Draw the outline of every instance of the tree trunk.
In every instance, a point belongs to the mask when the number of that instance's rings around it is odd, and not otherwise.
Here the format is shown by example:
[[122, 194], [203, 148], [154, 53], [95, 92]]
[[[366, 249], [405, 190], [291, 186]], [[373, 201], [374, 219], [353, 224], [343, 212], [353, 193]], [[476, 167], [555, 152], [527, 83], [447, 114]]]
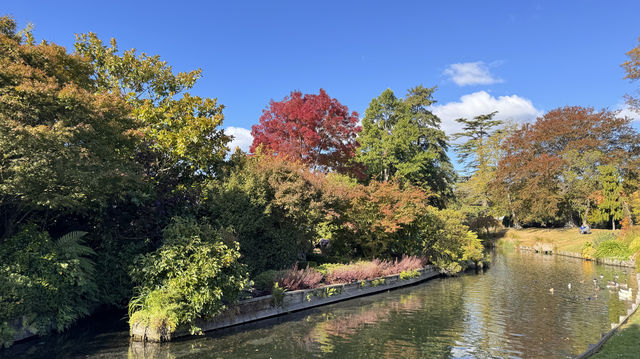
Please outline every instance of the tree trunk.
[[629, 223], [630, 227], [634, 225], [633, 221], [633, 217], [630, 210], [629, 206], [626, 200], [625, 201], [623, 196], [623, 209], [624, 217], [628, 218]]
[[587, 220], [589, 212], [590, 205], [590, 201], [587, 201], [587, 204], [582, 221], [582, 225], [585, 226], [587, 225]]
[[614, 232], [616, 228], [615, 225], [615, 220], [613, 216], [612, 217], [612, 229]]

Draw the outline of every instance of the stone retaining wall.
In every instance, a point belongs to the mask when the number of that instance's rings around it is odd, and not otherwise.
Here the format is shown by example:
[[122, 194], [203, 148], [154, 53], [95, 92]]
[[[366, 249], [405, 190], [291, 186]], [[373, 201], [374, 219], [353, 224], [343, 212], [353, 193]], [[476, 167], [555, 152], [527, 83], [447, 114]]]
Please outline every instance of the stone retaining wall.
[[[595, 259], [596, 263], [608, 265], [635, 268], [636, 266], [635, 261], [632, 259], [628, 260], [624, 260], [604, 258]], [[590, 260], [582, 257], [581, 253], [565, 251], [556, 251], [548, 254], [553, 254], [561, 256], [569, 257], [578, 258], [586, 260]], [[540, 252], [534, 248], [526, 246], [519, 246], [520, 250]]]
[[[292, 312], [366, 295], [372, 294], [414, 284], [441, 275], [435, 266], [428, 266], [419, 270], [419, 277], [401, 280], [399, 275], [394, 275], [352, 283], [331, 285], [320, 288], [285, 292], [281, 298], [275, 298], [271, 295], [245, 300], [240, 302], [211, 320], [200, 320], [195, 323], [203, 332], [227, 327], [254, 321]], [[134, 341], [149, 341], [156, 342], [167, 341], [190, 335], [189, 331], [185, 328], [179, 328], [173, 332], [166, 330], [156, 330], [141, 324], [132, 324], [130, 334]]]

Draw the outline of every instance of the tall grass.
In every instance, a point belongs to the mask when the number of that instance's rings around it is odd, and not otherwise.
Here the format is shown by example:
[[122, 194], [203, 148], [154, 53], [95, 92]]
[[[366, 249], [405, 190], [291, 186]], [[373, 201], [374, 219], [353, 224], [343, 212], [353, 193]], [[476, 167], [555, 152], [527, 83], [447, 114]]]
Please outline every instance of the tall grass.
[[273, 283], [278, 283], [278, 286], [287, 290], [293, 290], [317, 288], [325, 285], [343, 283], [348, 283], [365, 280], [369, 280], [385, 276], [403, 273], [414, 273], [425, 266], [427, 260], [423, 257], [411, 256], [403, 256], [402, 258], [394, 260], [383, 260], [375, 259], [371, 261], [363, 261], [347, 264], [325, 264], [315, 268], [308, 267], [300, 270], [297, 263], [293, 268], [283, 271], [269, 271], [257, 276], [255, 281], [256, 289], [260, 290], [264, 290], [268, 287], [273, 287]]
[[423, 268], [426, 261], [424, 258], [413, 256], [403, 256], [400, 260], [388, 261], [375, 259], [368, 262], [358, 262], [345, 265], [334, 266], [329, 269], [325, 276], [325, 282], [329, 284], [346, 283], [372, 279], [384, 276], [398, 274], [404, 271], [410, 271]]
[[290, 290], [309, 289], [318, 287], [323, 278], [323, 274], [312, 268], [308, 267], [304, 269], [298, 269], [298, 265], [297, 262], [293, 268], [284, 272], [277, 280], [281, 287]]

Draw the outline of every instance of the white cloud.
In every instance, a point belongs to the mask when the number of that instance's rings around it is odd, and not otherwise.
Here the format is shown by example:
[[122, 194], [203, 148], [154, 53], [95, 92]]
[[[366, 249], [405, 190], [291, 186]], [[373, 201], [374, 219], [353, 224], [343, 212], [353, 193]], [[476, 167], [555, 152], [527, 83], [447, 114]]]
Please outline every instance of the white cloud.
[[464, 118], [470, 119], [476, 116], [493, 112], [498, 111], [494, 118], [506, 122], [522, 123], [532, 121], [544, 113], [535, 107], [530, 100], [516, 95], [494, 97], [485, 91], [480, 91], [462, 96], [459, 102], [451, 102], [441, 105], [436, 105], [432, 107], [432, 111], [442, 120], [441, 128], [449, 135], [461, 131], [462, 127], [455, 119]]
[[234, 152], [236, 147], [240, 147], [243, 151], [248, 152], [251, 145], [253, 141], [253, 137], [250, 130], [248, 129], [237, 127], [227, 127], [224, 131], [228, 136], [233, 136], [233, 138], [229, 145], [230, 150]]
[[617, 109], [618, 113], [617, 114], [618, 117], [626, 117], [630, 118], [633, 122], [640, 122], [640, 112], [637, 112], [633, 110], [626, 105], [619, 105]]
[[476, 62], [472, 62], [451, 64], [445, 69], [443, 73], [451, 78], [451, 80], [459, 86], [474, 85], [486, 85], [503, 82], [503, 80], [492, 75], [489, 70], [489, 66], [481, 61]]

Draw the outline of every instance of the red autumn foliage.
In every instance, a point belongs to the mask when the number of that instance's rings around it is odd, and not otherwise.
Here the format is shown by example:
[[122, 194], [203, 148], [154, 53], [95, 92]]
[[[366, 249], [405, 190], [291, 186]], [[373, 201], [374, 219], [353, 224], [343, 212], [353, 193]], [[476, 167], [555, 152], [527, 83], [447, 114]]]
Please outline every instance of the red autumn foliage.
[[260, 145], [265, 151], [277, 156], [282, 156], [305, 163], [315, 170], [320, 170], [324, 171], [335, 170], [343, 173], [352, 170], [350, 162], [354, 155], [357, 146], [356, 137], [361, 128], [358, 124], [358, 116], [357, 112], [351, 112], [335, 98], [330, 98], [324, 90], [320, 89], [319, 94], [303, 94], [299, 91], [293, 91], [289, 96], [278, 102], [272, 100], [261, 116], [259, 124], [252, 126], [252, 134], [254, 138], [250, 151], [254, 153]]

